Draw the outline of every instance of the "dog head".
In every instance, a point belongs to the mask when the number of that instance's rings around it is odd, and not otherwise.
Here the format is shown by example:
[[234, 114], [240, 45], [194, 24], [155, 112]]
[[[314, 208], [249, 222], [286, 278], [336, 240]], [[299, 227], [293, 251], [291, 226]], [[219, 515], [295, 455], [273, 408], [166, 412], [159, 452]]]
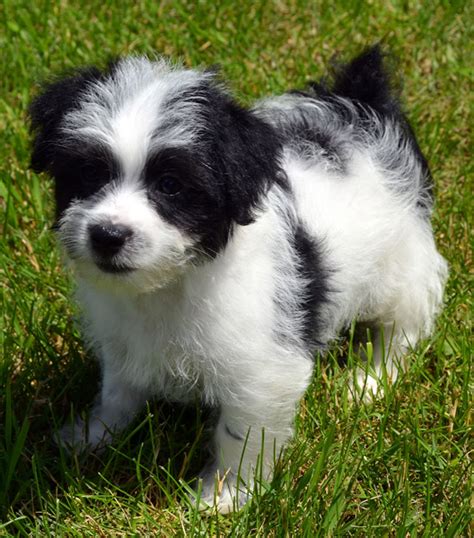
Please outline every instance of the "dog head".
[[278, 161], [280, 149], [278, 138], [273, 129], [250, 111], [236, 104], [218, 81], [214, 72], [180, 69], [163, 60], [151, 61], [145, 58], [131, 58], [119, 61], [103, 71], [93, 68], [84, 69], [47, 86], [31, 105], [30, 114], [35, 136], [32, 157], [33, 170], [48, 172], [55, 180], [58, 234], [68, 257], [81, 275], [95, 281], [144, 291], [164, 286], [191, 264], [216, 256], [224, 248], [235, 226], [251, 223], [261, 200], [273, 182], [281, 176]]

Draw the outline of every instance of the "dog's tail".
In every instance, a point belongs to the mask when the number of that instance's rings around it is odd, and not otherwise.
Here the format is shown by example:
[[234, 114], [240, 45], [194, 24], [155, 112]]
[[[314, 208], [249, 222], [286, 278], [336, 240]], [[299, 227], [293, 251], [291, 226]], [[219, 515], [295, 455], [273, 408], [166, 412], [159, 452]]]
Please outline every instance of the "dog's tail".
[[395, 76], [395, 60], [389, 55], [384, 53], [380, 45], [376, 45], [366, 49], [359, 55], [353, 59], [349, 63], [335, 66], [331, 84], [313, 84], [313, 90], [320, 94], [325, 91], [327, 95], [334, 95], [347, 98], [360, 107], [361, 114], [363, 109], [370, 108], [380, 116], [391, 119], [400, 126], [413, 152], [421, 166], [424, 178], [423, 191], [426, 200], [422, 205], [430, 205], [432, 201], [432, 179], [428, 164], [419, 146], [411, 126], [406, 117], [400, 102], [401, 86], [400, 80]]
[[395, 87], [394, 82], [385, 64], [388, 60], [382, 52], [381, 48], [378, 44], [367, 49], [347, 64], [335, 68], [334, 82], [331, 92], [369, 106], [380, 114], [396, 114], [400, 113], [398, 102], [398, 92]]
[[329, 95], [335, 95], [347, 98], [364, 106], [368, 106], [382, 115], [394, 115], [398, 116], [401, 112], [399, 105], [399, 91], [387, 66], [388, 58], [382, 51], [381, 46], [378, 44], [366, 49], [359, 55], [346, 64], [334, 64], [332, 80], [330, 84], [326, 78], [319, 82], [311, 82], [310, 86], [314, 92], [320, 96]]

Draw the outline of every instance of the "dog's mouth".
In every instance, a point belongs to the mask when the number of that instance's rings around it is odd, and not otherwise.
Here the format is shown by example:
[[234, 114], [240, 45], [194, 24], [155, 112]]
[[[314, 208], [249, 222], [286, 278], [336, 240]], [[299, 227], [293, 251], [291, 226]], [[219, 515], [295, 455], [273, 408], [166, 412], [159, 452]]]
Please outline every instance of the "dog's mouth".
[[96, 264], [100, 270], [106, 273], [111, 274], [124, 274], [132, 272], [137, 268], [111, 262], [96, 262]]

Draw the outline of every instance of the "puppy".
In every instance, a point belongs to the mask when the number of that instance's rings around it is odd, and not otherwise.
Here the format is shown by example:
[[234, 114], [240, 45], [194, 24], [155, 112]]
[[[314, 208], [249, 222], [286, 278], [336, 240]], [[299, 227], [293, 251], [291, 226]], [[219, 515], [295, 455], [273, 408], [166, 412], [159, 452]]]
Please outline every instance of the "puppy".
[[[360, 383], [375, 392], [382, 368], [393, 381], [404, 355], [421, 337], [429, 335], [442, 298], [447, 266], [435, 247], [431, 225], [432, 191], [430, 171], [395, 95], [391, 91], [381, 51], [375, 46], [338, 70], [331, 85], [313, 83], [308, 89], [265, 99], [249, 109], [238, 105], [212, 71], [184, 69], [166, 62], [139, 57], [123, 59], [103, 70], [89, 67], [45, 87], [32, 103], [30, 114], [35, 137], [32, 158], [34, 171], [47, 171], [55, 180], [58, 237], [77, 279], [77, 297], [83, 309], [85, 337], [95, 350], [102, 365], [102, 388], [87, 425], [79, 421], [61, 431], [63, 444], [91, 450], [111, 441], [113, 433], [125, 427], [150, 397], [185, 402], [197, 398], [221, 410], [213, 441], [213, 458], [202, 473], [202, 499], [225, 513], [245, 503], [258, 465], [264, 479], [271, 479], [273, 461], [292, 434], [292, 424], [298, 403], [310, 381], [314, 354], [321, 351], [355, 320], [372, 327], [374, 377], [360, 373]], [[215, 499], [215, 476], [221, 476], [221, 487]]]

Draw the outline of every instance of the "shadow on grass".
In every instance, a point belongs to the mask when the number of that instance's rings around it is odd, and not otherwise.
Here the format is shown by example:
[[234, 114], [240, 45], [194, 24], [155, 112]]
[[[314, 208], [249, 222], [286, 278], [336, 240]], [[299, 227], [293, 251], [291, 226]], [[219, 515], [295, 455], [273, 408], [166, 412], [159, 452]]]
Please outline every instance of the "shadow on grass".
[[150, 402], [147, 407], [123, 433], [117, 435], [112, 444], [100, 453], [71, 455], [54, 444], [53, 434], [75, 410], [86, 411], [98, 391], [99, 370], [95, 360], [85, 360], [78, 356], [70, 360], [67, 368], [54, 368], [37, 377], [44, 380], [41, 386], [29, 385], [32, 390], [25, 389], [25, 381], [20, 374], [11, 376], [0, 399], [0, 521], [12, 513], [33, 516], [44, 509], [44, 503], [71, 493], [101, 493], [112, 490], [116, 495], [134, 496], [138, 495], [157, 505], [162, 505], [180, 489], [179, 481], [193, 479], [204, 465], [208, 452], [211, 429], [217, 414], [215, 410], [203, 409], [200, 405], [186, 406], [157, 401]]

